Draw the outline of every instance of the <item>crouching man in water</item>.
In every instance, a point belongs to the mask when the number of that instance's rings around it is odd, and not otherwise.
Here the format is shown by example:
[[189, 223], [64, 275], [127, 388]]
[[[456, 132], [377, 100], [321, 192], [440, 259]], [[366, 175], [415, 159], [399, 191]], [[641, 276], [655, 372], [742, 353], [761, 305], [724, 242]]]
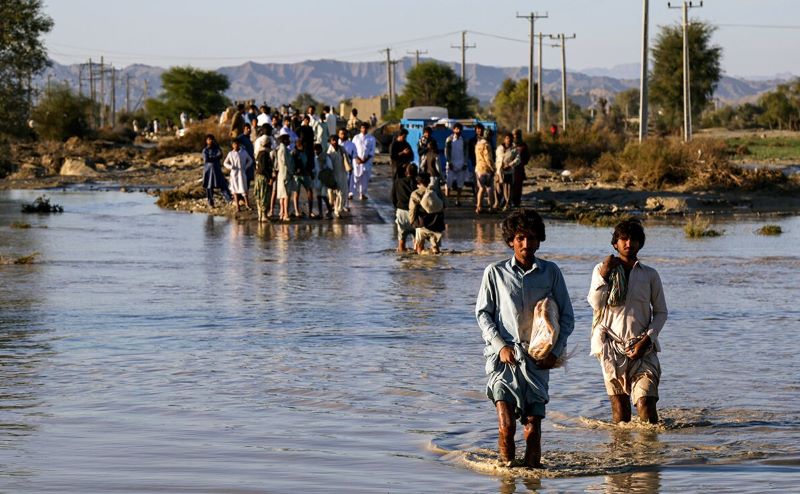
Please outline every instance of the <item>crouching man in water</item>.
[[588, 300], [594, 311], [594, 317], [591, 340], [591, 354], [597, 356], [601, 364], [606, 390], [610, 398], [613, 423], [631, 421], [631, 400], [635, 403], [640, 419], [652, 423], [659, 422], [656, 407], [661, 370], [657, 354], [660, 350], [658, 336], [667, 319], [667, 308], [660, 278], [656, 270], [641, 263], [636, 256], [645, 243], [645, 234], [641, 224], [635, 220], [625, 220], [616, 225], [611, 242], [619, 257], [611, 255], [594, 267]]
[[[566, 349], [567, 338], [573, 330], [574, 322], [573, 309], [562, 273], [555, 263], [538, 258], [534, 254], [545, 239], [545, 226], [540, 216], [532, 210], [520, 210], [509, 215], [502, 224], [503, 241], [515, 251], [512, 258], [488, 265], [485, 270], [476, 305], [476, 316], [485, 342], [486, 372], [489, 377], [486, 393], [496, 406], [499, 426], [498, 444], [501, 461], [511, 464], [515, 457], [515, 442], [516, 418], [523, 424], [526, 447], [523, 465], [541, 469], [541, 422], [545, 415], [545, 406], [548, 402], [549, 371]], [[521, 335], [530, 335], [535, 307], [538, 301], [549, 296], [558, 305], [560, 330], [558, 338], [549, 355], [540, 361], [533, 360], [527, 353], [528, 341], [522, 340]]]

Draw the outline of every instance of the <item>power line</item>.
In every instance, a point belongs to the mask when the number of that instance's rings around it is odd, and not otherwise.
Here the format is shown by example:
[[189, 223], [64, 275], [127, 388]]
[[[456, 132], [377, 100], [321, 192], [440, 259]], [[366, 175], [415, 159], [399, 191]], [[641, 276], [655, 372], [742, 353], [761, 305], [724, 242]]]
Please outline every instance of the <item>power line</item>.
[[[320, 56], [332, 54], [362, 54], [372, 53], [376, 50], [386, 46], [386, 42], [380, 44], [312, 52], [285, 53], [275, 54], [256, 54], [232, 56], [198, 56], [176, 55], [165, 55], [119, 51], [113, 51], [102, 49], [104, 53], [117, 56], [146, 57], [157, 59], [202, 60], [230, 60], [253, 59], [279, 59]], [[395, 48], [399, 46], [448, 37], [461, 32], [460, 30], [446, 33], [403, 40], [388, 43], [388, 46]], [[49, 42], [48, 45], [71, 49], [95, 51], [97, 49], [87, 47]]]
[[726, 23], [722, 24], [714, 24], [714, 26], [721, 27], [737, 27], [748, 28], [771, 29], [781, 29], [796, 30], [800, 30], [800, 25], [779, 25], [757, 24], [745, 24]]
[[502, 40], [523, 43], [529, 43], [529, 41], [527, 40], [515, 38], [499, 35], [469, 30], [468, 33], [481, 36], [499, 39]]

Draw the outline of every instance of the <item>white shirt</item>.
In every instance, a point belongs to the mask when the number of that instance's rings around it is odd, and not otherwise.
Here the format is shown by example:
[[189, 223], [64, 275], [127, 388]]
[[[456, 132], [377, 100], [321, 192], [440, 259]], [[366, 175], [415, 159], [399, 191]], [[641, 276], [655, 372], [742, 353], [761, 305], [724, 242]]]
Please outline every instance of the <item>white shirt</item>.
[[[649, 335], [656, 351], [660, 351], [658, 336], [666, 321], [668, 313], [661, 280], [656, 270], [637, 261], [629, 274], [626, 298], [624, 304], [613, 306], [606, 306], [610, 285], [600, 274], [601, 263], [596, 265], [593, 271], [588, 301], [595, 311], [602, 311], [602, 316], [598, 323], [614, 333], [622, 342], [643, 334]], [[591, 355], [601, 355], [603, 346], [602, 331], [598, 327], [592, 331], [591, 346]]]
[[356, 155], [364, 161], [363, 165], [367, 166], [372, 164], [372, 160], [374, 156], [376, 143], [374, 136], [367, 134], [362, 134], [360, 133], [353, 137], [352, 142], [356, 149]]
[[337, 116], [332, 112], [328, 112], [326, 118], [326, 123], [328, 126], [328, 131], [330, 136], [336, 135], [337, 129]]

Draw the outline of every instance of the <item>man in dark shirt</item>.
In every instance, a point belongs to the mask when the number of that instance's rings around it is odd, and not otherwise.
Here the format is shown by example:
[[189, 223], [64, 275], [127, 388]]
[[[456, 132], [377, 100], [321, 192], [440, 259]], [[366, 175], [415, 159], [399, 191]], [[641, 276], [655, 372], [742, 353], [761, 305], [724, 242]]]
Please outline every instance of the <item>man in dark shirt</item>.
[[392, 202], [396, 210], [396, 223], [398, 230], [398, 244], [397, 251], [401, 253], [407, 251], [406, 244], [406, 238], [410, 235], [415, 235], [415, 227], [411, 220], [409, 210], [410, 196], [416, 188], [417, 166], [412, 163], [403, 166], [404, 176], [394, 179], [391, 194], [392, 198]]
[[252, 138], [252, 129], [250, 124], [244, 124], [243, 129], [243, 133], [239, 135], [236, 139], [239, 143], [240, 147], [245, 150], [250, 158], [250, 163], [245, 170], [246, 181], [248, 190], [250, 185], [254, 180], [254, 168], [253, 163], [255, 163], [254, 146]]
[[408, 130], [402, 127], [400, 131], [393, 141], [390, 146], [390, 156], [393, 172], [393, 178], [396, 179], [403, 178], [406, 169], [406, 165], [412, 162], [414, 157], [412, 147], [407, 141]]

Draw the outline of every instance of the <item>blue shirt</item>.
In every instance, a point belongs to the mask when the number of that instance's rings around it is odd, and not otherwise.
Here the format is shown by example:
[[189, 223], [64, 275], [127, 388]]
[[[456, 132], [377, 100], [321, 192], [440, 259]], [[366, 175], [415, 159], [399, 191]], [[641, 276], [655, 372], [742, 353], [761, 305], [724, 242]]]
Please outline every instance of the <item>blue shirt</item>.
[[574, 329], [574, 316], [571, 302], [562, 273], [555, 263], [536, 258], [531, 269], [525, 272], [513, 256], [511, 259], [491, 264], [485, 269], [476, 304], [476, 317], [486, 345], [485, 356], [497, 355], [504, 346], [520, 343], [519, 328], [531, 328], [535, 304], [549, 295], [556, 303], [559, 310], [559, 336], [551, 352], [556, 357], [560, 357], [565, 349], [567, 339]]

